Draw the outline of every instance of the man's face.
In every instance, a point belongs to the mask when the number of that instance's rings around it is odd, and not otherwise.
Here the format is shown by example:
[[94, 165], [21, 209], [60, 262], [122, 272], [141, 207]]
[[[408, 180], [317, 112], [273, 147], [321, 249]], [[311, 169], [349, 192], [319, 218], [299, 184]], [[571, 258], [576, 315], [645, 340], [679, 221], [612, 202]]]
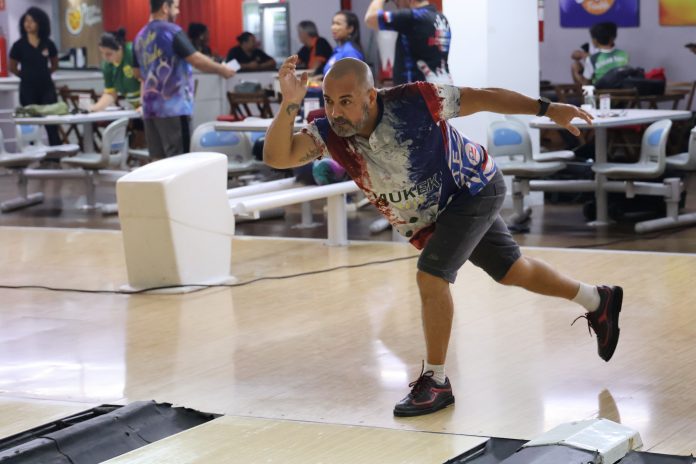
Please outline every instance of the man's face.
[[327, 118], [334, 132], [341, 137], [350, 137], [355, 135], [363, 129], [368, 122], [371, 91], [360, 87], [355, 76], [350, 74], [339, 78], [329, 78], [324, 81], [323, 90]]
[[311, 38], [309, 34], [302, 29], [298, 27], [298, 36], [299, 40], [303, 45], [307, 45], [308, 47], [311, 42]]
[[180, 12], [179, 8], [180, 0], [174, 0], [170, 6], [166, 1], [163, 6], [164, 10], [167, 15], [168, 22], [175, 22]]

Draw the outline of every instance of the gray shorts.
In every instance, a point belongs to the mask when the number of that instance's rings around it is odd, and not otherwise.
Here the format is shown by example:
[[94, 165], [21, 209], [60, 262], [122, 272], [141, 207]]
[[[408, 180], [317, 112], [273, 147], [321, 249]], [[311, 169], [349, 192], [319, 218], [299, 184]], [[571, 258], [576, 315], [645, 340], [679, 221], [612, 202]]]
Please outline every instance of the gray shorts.
[[150, 118], [144, 120], [145, 133], [149, 154], [152, 159], [159, 159], [188, 153], [190, 149], [190, 117], [186, 116], [177, 116], [179, 117], [156, 118]]
[[419, 270], [454, 283], [459, 269], [468, 260], [488, 273], [494, 280], [499, 281], [505, 276], [510, 268], [521, 255], [519, 248], [499, 214], [504, 200], [506, 189], [502, 173], [498, 172], [486, 187], [473, 197], [463, 193], [451, 201], [437, 219], [434, 231], [419, 258], [418, 265]]

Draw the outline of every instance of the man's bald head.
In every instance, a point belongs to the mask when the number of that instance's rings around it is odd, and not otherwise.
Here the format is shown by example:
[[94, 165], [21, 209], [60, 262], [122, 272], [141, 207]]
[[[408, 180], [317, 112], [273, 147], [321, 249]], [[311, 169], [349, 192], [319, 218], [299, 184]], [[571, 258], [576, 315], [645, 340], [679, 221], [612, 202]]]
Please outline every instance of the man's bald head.
[[354, 58], [346, 58], [336, 61], [324, 78], [324, 83], [333, 80], [338, 80], [351, 75], [355, 77], [356, 85], [362, 90], [371, 90], [374, 86], [374, 77], [368, 65], [362, 61]]
[[334, 132], [341, 137], [351, 137], [358, 134], [368, 137], [374, 127], [379, 114], [377, 99], [378, 93], [374, 86], [374, 79], [370, 68], [362, 61], [352, 58], [345, 58], [336, 62], [325, 76], [323, 83], [323, 94], [327, 118]]

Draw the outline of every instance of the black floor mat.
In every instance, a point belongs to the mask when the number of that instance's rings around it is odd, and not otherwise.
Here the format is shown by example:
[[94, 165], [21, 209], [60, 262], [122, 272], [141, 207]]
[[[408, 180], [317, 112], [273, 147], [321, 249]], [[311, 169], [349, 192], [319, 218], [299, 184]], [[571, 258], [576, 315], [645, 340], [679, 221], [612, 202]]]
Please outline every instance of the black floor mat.
[[182, 408], [173, 408], [169, 403], [158, 404], [151, 401], [134, 403], [124, 406], [104, 405], [4, 439], [0, 441], [0, 463], [5, 464], [36, 463], [49, 464], [96, 464], [128, 452], [209, 421], [219, 416]]

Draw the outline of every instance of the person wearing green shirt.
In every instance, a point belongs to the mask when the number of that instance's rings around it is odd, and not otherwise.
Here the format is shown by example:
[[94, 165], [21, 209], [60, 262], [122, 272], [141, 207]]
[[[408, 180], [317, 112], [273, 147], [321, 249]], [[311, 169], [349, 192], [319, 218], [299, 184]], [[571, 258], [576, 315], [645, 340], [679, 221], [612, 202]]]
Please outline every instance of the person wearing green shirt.
[[128, 103], [135, 108], [140, 108], [140, 96], [141, 82], [134, 76], [133, 67], [133, 50], [132, 43], [125, 43], [125, 29], [120, 29], [114, 33], [106, 32], [102, 34], [99, 44], [100, 51], [104, 60], [102, 68], [105, 88], [102, 96], [95, 104], [90, 107], [90, 111], [101, 111], [110, 106], [114, 105], [119, 95], [125, 98]]
[[617, 28], [615, 24], [610, 22], [596, 23], [590, 30], [590, 34], [592, 39], [593, 44], [597, 51], [586, 58], [583, 74], [583, 84], [595, 84], [605, 75], [613, 69], [629, 65], [629, 57], [628, 53], [622, 50], [615, 48], [615, 42], [617, 35]]

